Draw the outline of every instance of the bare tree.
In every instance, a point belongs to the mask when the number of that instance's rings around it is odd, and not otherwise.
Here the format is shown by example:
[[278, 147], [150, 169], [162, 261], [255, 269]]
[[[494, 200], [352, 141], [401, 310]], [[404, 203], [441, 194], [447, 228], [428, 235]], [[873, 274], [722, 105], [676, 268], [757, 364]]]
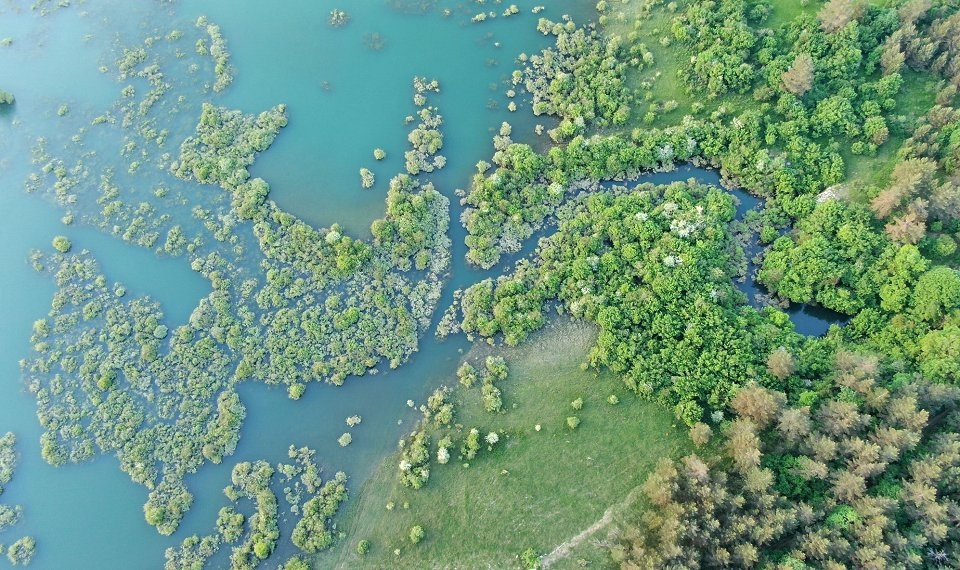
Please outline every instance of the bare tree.
[[814, 79], [814, 63], [811, 56], [805, 52], [796, 57], [792, 65], [782, 76], [783, 83], [786, 90], [796, 96], [800, 97], [812, 88]]
[[850, 22], [860, 17], [864, 10], [864, 6], [861, 2], [854, 0], [831, 0], [825, 4], [818, 14], [822, 29], [828, 33], [834, 32], [844, 27]]

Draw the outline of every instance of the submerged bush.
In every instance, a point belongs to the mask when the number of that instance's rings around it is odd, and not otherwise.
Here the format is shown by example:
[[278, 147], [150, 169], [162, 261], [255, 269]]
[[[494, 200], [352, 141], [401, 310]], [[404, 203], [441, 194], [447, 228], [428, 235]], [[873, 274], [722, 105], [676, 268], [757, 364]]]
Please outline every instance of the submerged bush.
[[52, 245], [57, 251], [61, 253], [65, 253], [69, 252], [72, 247], [72, 243], [67, 237], [63, 236], [57, 236], [53, 238]]

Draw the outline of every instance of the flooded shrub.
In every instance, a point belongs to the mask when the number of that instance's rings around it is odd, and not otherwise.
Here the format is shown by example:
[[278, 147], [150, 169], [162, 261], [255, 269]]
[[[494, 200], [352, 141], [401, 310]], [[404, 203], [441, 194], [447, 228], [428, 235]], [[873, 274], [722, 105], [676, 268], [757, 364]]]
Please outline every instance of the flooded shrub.
[[351, 18], [349, 14], [343, 10], [335, 9], [330, 12], [328, 20], [329, 25], [335, 28], [343, 27], [349, 22]]
[[374, 185], [375, 181], [375, 176], [373, 172], [366, 168], [361, 168], [359, 172], [361, 179], [361, 186], [364, 188], [370, 188]]
[[63, 236], [57, 236], [53, 238], [52, 243], [53, 247], [60, 253], [65, 253], [69, 252], [72, 247], [72, 243], [67, 237]]

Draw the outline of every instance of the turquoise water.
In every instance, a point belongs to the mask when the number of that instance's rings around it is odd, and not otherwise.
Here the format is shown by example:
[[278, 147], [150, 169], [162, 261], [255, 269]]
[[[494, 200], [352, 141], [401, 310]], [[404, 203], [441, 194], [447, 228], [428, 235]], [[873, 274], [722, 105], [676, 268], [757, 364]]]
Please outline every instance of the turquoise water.
[[[435, 9], [423, 14], [403, 14], [376, 0], [346, 3], [353, 20], [342, 29], [331, 29], [325, 21], [335, 2], [313, 0], [282, 3], [209, 1], [178, 4], [88, 0], [40, 17], [25, 1], [0, 3], [0, 38], [12, 37], [13, 45], [0, 48], [0, 87], [16, 94], [16, 106], [0, 110], [0, 250], [5, 269], [0, 278], [0, 431], [15, 431], [21, 460], [2, 501], [24, 505], [24, 519], [0, 538], [6, 544], [27, 533], [39, 540], [33, 568], [161, 568], [164, 550], [190, 534], [210, 532], [233, 462], [256, 459], [283, 460], [289, 444], [313, 446], [325, 471], [347, 470], [355, 490], [415, 418], [405, 400], [422, 401], [433, 387], [451, 378], [465, 341], [455, 338], [441, 345], [426, 337], [419, 353], [400, 369], [349, 381], [344, 387], [311, 386], [302, 400], [290, 403], [284, 391], [250, 383], [239, 388], [248, 412], [237, 453], [220, 466], [206, 465], [186, 482], [197, 500], [174, 537], [162, 537], [144, 522], [141, 508], [148, 491], [130, 481], [110, 456], [56, 469], [40, 460], [35, 402], [22, 384], [17, 361], [29, 353], [30, 324], [47, 313], [54, 284], [31, 269], [27, 261], [30, 249], [48, 249], [53, 235], [68, 235], [76, 249], [92, 250], [110, 281], [122, 282], [132, 295], [148, 295], [160, 301], [171, 325], [183, 322], [210, 286], [180, 258], [162, 257], [81, 222], [66, 227], [59, 221], [66, 211], [40, 196], [25, 194], [23, 182], [31, 172], [31, 147], [38, 136], [47, 138], [50, 149], [69, 148], [68, 138], [112, 105], [122, 84], [97, 69], [114, 61], [122, 48], [174, 29], [189, 29], [199, 14], [222, 26], [237, 71], [235, 83], [222, 95], [202, 98], [254, 113], [286, 102], [291, 123], [251, 170], [272, 183], [272, 197], [284, 208], [319, 226], [339, 222], [354, 235], [368, 235], [369, 222], [383, 214], [386, 181], [402, 168], [414, 75], [440, 79], [442, 92], [431, 100], [444, 116], [446, 168], [431, 178], [447, 196], [468, 184], [475, 163], [491, 154], [491, 135], [505, 119], [514, 124], [517, 139], [532, 137], [533, 117], [507, 113], [503, 90], [517, 53], [534, 51], [547, 44], [525, 2], [522, 15], [475, 25], [467, 22], [476, 9], [472, 2], [450, 5], [450, 18]], [[83, 151], [96, 151], [98, 164], [116, 163], [119, 183], [138, 193], [156, 183], [162, 174], [125, 175], [116, 137], [85, 137]], [[201, 98], [187, 98], [183, 113], [165, 119], [173, 140], [192, 131]], [[591, 14], [592, 2], [551, 2], [544, 16]], [[347, 429], [343, 419], [355, 413], [364, 417], [349, 448], [340, 448], [335, 439]], [[361, 190], [357, 171], [362, 165], [374, 170], [379, 181], [373, 190]], [[478, 275], [457, 264], [447, 293]], [[384, 48], [375, 51], [365, 45], [364, 36], [375, 31], [383, 37]], [[162, 181], [182, 193], [215, 191], [169, 180]], [[286, 534], [271, 567], [292, 550]], [[389, 152], [387, 160], [375, 162], [371, 152], [378, 146]], [[456, 234], [454, 259], [462, 260], [462, 234]], [[56, 113], [62, 104], [70, 110], [63, 118]]]

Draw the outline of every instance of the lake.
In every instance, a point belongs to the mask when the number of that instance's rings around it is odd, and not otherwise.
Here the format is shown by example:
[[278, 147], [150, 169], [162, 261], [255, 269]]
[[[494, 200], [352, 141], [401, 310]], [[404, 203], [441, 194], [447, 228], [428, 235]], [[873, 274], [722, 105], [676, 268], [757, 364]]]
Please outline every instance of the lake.
[[[186, 482], [197, 500], [174, 537], [162, 537], [142, 520], [146, 489], [131, 482], [111, 456], [56, 469], [41, 461], [35, 400], [22, 383], [18, 362], [30, 353], [31, 323], [47, 314], [54, 285], [31, 269], [26, 259], [32, 249], [49, 250], [54, 235], [68, 235], [77, 250], [90, 249], [110, 280], [123, 283], [131, 295], [148, 295], [160, 302], [171, 324], [183, 323], [211, 286], [181, 257], [157, 256], [152, 250], [122, 241], [113, 230], [82, 217], [99, 209], [91, 200], [65, 209], [46, 196], [25, 193], [24, 182], [32, 172], [31, 153], [38, 136], [65, 157], [85, 153], [92, 168], [116, 167], [116, 182], [135, 200], [161, 185], [183, 198], [173, 209], [187, 217], [192, 204], [219, 190], [181, 182], [159, 170], [128, 170], [131, 159], [120, 155], [125, 135], [113, 129], [105, 136], [81, 136], [81, 144], [69, 140], [106, 111], [120, 114], [114, 103], [124, 83], [101, 71], [127, 48], [178, 29], [189, 30], [201, 14], [221, 27], [237, 71], [233, 84], [221, 95], [201, 91], [190, 72], [166, 77], [184, 102], [164, 107], [158, 127], [168, 129], [174, 150], [195, 127], [202, 100], [254, 114], [285, 102], [290, 122], [251, 170], [269, 182], [278, 205], [317, 226], [339, 223], [352, 235], [368, 238], [370, 222], [383, 214], [386, 180], [403, 168], [414, 75], [439, 79], [442, 92], [430, 99], [444, 117], [446, 168], [429, 177], [452, 202], [453, 267], [439, 308], [450, 303], [453, 290], [492, 274], [464, 266], [465, 249], [455, 189], [467, 187], [476, 163], [492, 154], [491, 138], [504, 120], [513, 124], [515, 140], [532, 141], [536, 119], [527, 112], [509, 113], [503, 93], [517, 54], [542, 49], [549, 40], [537, 32], [531, 2], [518, 2], [521, 14], [475, 25], [468, 20], [479, 10], [474, 2], [405, 2], [408, 7], [427, 4], [427, 11], [394, 9], [395, 2], [300, 0], [281, 3], [211, 0], [185, 3], [88, 1], [58, 9], [54, 2], [38, 2], [48, 13], [42, 16], [23, 2], [0, 2], [0, 38], [12, 38], [12, 45], [0, 48], [0, 87], [16, 94], [16, 105], [0, 109], [0, 257], [5, 266], [0, 282], [0, 432], [16, 432], [20, 463], [1, 500], [25, 506], [23, 520], [0, 538], [6, 544], [27, 533], [38, 539], [34, 568], [161, 568], [164, 550], [191, 534], [211, 532], [234, 463], [245, 460], [285, 461], [288, 444], [313, 447], [326, 474], [345, 469], [355, 490], [416, 419], [406, 400], [422, 401], [436, 385], [451, 381], [466, 341], [458, 337], [439, 344], [428, 334], [411, 360], [396, 370], [349, 380], [343, 387], [311, 385], [302, 400], [291, 403], [283, 389], [250, 383], [239, 386], [248, 413], [237, 452], [221, 465], [206, 465]], [[593, 14], [593, 1], [552, 0], [542, 16], [557, 19], [566, 12], [581, 22]], [[657, 183], [699, 177], [714, 182], [715, 172], [680, 169], [643, 178]], [[364, 417], [350, 446], [342, 449], [335, 440], [347, 429], [343, 419], [356, 413]], [[327, 24], [328, 13], [339, 6], [349, 9], [351, 21], [335, 30]], [[803, 329], [803, 309], [793, 317], [801, 333], [820, 334], [824, 320], [808, 314], [812, 328]], [[360, 189], [358, 168], [371, 167], [379, 181], [372, 190]], [[288, 520], [272, 566], [291, 552]], [[97, 172], [78, 186], [83, 201], [91, 198]], [[371, 151], [379, 146], [387, 150], [387, 160], [374, 162]], [[78, 213], [78, 222], [66, 227], [60, 220], [69, 211]], [[741, 192], [738, 197], [751, 208], [754, 199]], [[196, 56], [187, 49], [183, 69]]]

